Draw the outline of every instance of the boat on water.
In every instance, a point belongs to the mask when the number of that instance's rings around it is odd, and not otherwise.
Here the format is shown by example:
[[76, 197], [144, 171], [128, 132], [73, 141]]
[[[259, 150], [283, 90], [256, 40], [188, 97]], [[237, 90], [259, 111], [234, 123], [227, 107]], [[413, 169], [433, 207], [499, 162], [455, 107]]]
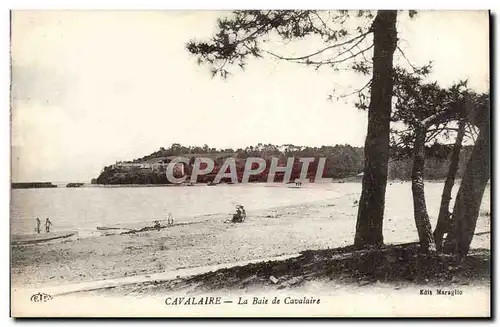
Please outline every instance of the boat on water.
[[68, 188], [72, 188], [85, 186], [84, 185], [84, 183], [69, 183], [65, 186]]
[[11, 244], [14, 245], [32, 244], [50, 241], [52, 240], [68, 238], [77, 234], [77, 231], [63, 231], [59, 232], [43, 233], [37, 234], [33, 234], [11, 235]]

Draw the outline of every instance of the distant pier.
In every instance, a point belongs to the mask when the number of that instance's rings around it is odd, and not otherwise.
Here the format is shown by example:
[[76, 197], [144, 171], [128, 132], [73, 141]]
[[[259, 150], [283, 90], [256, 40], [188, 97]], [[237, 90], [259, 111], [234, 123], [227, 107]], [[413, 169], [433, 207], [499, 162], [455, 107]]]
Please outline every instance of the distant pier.
[[17, 183], [12, 183], [12, 189], [40, 188], [55, 188], [58, 186], [56, 185], [55, 185], [50, 182], [19, 182]]

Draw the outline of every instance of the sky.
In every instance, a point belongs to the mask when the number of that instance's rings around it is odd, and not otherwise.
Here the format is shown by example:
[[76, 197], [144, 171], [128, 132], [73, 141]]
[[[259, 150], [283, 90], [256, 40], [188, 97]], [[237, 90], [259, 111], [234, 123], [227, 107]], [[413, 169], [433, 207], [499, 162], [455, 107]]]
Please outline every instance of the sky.
[[[196, 58], [187, 52], [185, 45], [190, 39], [204, 40], [215, 34], [215, 20], [226, 12], [198, 11], [14, 11], [12, 15], [11, 38], [12, 79], [11, 112], [12, 181], [88, 181], [98, 176], [102, 168], [117, 161], [135, 159], [175, 143], [186, 145], [207, 145], [218, 148], [241, 148], [259, 143], [290, 144], [314, 146], [344, 144], [362, 147], [366, 135], [367, 113], [356, 109], [350, 99], [328, 101], [328, 95], [335, 89], [345, 93], [364, 84], [367, 77], [327, 70], [316, 71], [311, 68], [267, 57], [250, 61], [245, 71], [234, 70], [234, 74], [225, 80], [211, 77], [209, 66], [196, 65]], [[489, 90], [489, 25], [487, 12], [421, 12], [413, 20], [403, 13], [398, 16], [399, 45], [413, 64], [422, 65], [433, 60], [433, 72], [430, 78], [445, 87], [461, 79], [468, 79], [470, 87], [480, 93]], [[321, 47], [321, 43], [310, 40], [287, 48], [278, 42], [267, 44], [269, 50], [287, 51], [291, 55], [307, 54]]]

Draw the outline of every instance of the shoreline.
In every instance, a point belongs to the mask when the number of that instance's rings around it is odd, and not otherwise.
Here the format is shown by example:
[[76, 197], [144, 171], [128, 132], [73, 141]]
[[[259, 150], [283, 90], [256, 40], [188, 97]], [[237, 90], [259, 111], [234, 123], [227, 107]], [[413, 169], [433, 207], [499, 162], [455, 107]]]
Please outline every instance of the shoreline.
[[[110, 279], [156, 273], [186, 268], [207, 266], [293, 254], [303, 251], [343, 247], [352, 244], [354, 237], [357, 209], [358, 192], [311, 202], [280, 206], [248, 212], [244, 223], [223, 223], [231, 214], [212, 214], [206, 219], [197, 224], [184, 224], [162, 229], [123, 234], [109, 230], [86, 238], [78, 237], [28, 245], [11, 245], [11, 282], [13, 287], [49, 286]], [[384, 243], [389, 244], [417, 241], [418, 237], [411, 212], [412, 205], [403, 201], [388, 201], [384, 226]], [[473, 247], [490, 248], [490, 234], [484, 232], [490, 230], [490, 217], [484, 214], [489, 208], [489, 197], [485, 197], [476, 231], [483, 234], [474, 236]], [[437, 211], [440, 202], [429, 198], [429, 212]], [[269, 217], [270, 210], [276, 211], [276, 218]], [[436, 218], [431, 217], [434, 226]]]
[[[232, 193], [230, 186], [239, 188], [239, 191], [244, 192], [260, 189], [264, 190], [268, 188], [276, 188], [299, 195], [293, 197], [300, 202], [288, 201], [274, 201], [254, 202], [254, 198], [239, 199], [230, 200], [229, 203], [234, 203], [228, 208], [225, 204], [224, 208], [213, 206], [209, 208], [201, 207], [196, 210], [177, 210], [177, 213], [167, 208], [165, 212], [160, 212], [154, 217], [149, 218], [138, 216], [132, 220], [128, 219], [121, 219], [114, 221], [107, 219], [105, 223], [99, 223], [98, 220], [79, 225], [68, 224], [63, 227], [53, 228], [53, 232], [63, 232], [76, 231], [85, 235], [97, 233], [101, 231], [96, 227], [119, 227], [132, 228], [136, 229], [152, 225], [155, 220], [162, 222], [167, 220], [165, 213], [171, 212], [176, 223], [196, 222], [200, 220], [216, 216], [224, 216], [229, 219], [234, 211], [234, 206], [241, 201], [248, 213], [258, 213], [267, 212], [273, 209], [280, 209], [284, 207], [318, 203], [326, 201], [333, 201], [340, 196], [344, 196], [353, 192], [341, 193], [330, 183], [305, 184], [299, 188], [292, 187], [288, 184], [276, 183], [255, 183], [249, 184], [219, 185], [224, 189], [226, 194]], [[203, 188], [187, 189], [181, 194], [197, 194], [201, 196], [207, 191], [216, 196], [218, 191], [214, 188]], [[17, 236], [31, 234], [32, 232], [31, 228], [17, 229], [13, 233], [11, 228], [11, 235]], [[309, 191], [314, 192], [315, 196], [304, 198], [300, 195]], [[81, 194], [86, 198], [85, 191], [72, 191], [68, 194]], [[104, 187], [106, 188], [126, 191], [127, 187]], [[97, 188], [91, 187], [86, 189], [89, 193], [93, 188], [95, 191], [104, 189], [100, 187]], [[171, 197], [176, 197], [176, 191], [169, 192]], [[352, 184], [357, 191], [359, 184]], [[185, 203], [184, 206], [189, 207], [190, 203]], [[206, 186], [204, 183], [198, 186]], [[138, 188], [132, 187], [131, 190]]]
[[[62, 183], [55, 183], [50, 187], [25, 187], [19, 188], [11, 186], [11, 190], [18, 189], [44, 189], [48, 188], [51, 189], [55, 188], [64, 189], [98, 188], [121, 188], [160, 187], [178, 187], [223, 186], [236, 186], [249, 185], [256, 186], [256, 185], [277, 187], [282, 186], [286, 186], [295, 183], [291, 182], [273, 182], [269, 183], [265, 182], [231, 183], [220, 183], [212, 185], [207, 185], [207, 183], [199, 183], [189, 184], [185, 183], [175, 184], [94, 184], [81, 182], [84, 184], [77, 187], [66, 187], [66, 184]], [[323, 182], [306, 182], [302, 184], [302, 188], [312, 184], [326, 185], [327, 184], [350, 183], [355, 183], [362, 184], [362, 178], [352, 177], [347, 178], [337, 179], [331, 178], [331, 181]], [[404, 183], [411, 182], [411, 180], [395, 179], [388, 179], [386, 183]], [[446, 179], [442, 178], [443, 179], [427, 179], [423, 181], [426, 183], [444, 183]], [[456, 178], [455, 183], [459, 184], [461, 180], [460, 178]], [[488, 181], [488, 185], [490, 185], [491, 181]]]

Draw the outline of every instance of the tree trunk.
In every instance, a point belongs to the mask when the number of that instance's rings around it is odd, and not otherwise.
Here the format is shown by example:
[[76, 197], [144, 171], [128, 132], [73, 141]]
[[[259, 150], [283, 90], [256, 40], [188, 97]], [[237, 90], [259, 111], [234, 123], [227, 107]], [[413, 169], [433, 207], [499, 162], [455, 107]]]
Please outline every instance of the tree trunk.
[[373, 67], [370, 101], [368, 112], [368, 125], [364, 151], [365, 158], [361, 197], [359, 203], [354, 244], [358, 247], [383, 244], [383, 220], [388, 169], [391, 103], [393, 88], [393, 56], [397, 43], [397, 34], [396, 25], [397, 11], [393, 10], [387, 11], [380, 10], [377, 14], [373, 24], [374, 44]]
[[438, 251], [442, 251], [443, 235], [448, 232], [450, 221], [450, 216], [449, 207], [451, 198], [451, 194], [454, 184], [456, 175], [458, 170], [460, 153], [465, 132], [465, 128], [466, 124], [465, 120], [461, 120], [458, 127], [457, 137], [451, 155], [449, 168], [442, 194], [440, 207], [437, 224], [434, 233], [434, 239], [436, 243], [436, 247]]
[[456, 198], [450, 226], [444, 245], [444, 252], [454, 254], [462, 258], [468, 253], [475, 229], [482, 199], [486, 186], [490, 176], [490, 129], [489, 120], [482, 127], [468, 163]]
[[429, 217], [427, 212], [424, 187], [424, 176], [423, 178], [425, 159], [425, 141], [427, 129], [426, 126], [420, 125], [415, 128], [414, 156], [413, 160], [412, 177], [411, 175], [414, 211], [414, 217], [418, 233], [421, 249], [424, 252], [435, 252], [436, 250]]

